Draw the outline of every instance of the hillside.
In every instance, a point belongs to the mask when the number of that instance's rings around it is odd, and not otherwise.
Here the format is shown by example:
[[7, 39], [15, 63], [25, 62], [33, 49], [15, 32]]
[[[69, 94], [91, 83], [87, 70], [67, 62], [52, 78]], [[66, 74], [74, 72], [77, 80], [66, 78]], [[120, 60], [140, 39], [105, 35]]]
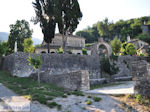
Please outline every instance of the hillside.
[[[5, 32], [0, 32], [0, 41], [8, 41], [8, 39], [9, 33]], [[32, 38], [33, 42], [33, 45], [41, 44], [42, 42], [43, 41], [37, 38], [32, 37], [34, 38]]]
[[93, 42], [98, 40], [99, 37], [103, 37], [104, 39], [108, 41], [114, 39], [112, 38], [116, 37], [121, 39], [121, 41], [126, 41], [127, 36], [130, 35], [131, 38], [135, 38], [140, 34], [142, 33], [141, 26], [142, 25], [145, 23], [146, 25], [150, 25], [150, 16], [146, 16], [144, 17], [136, 18], [128, 20], [120, 20], [114, 23], [109, 21], [108, 18], [106, 18], [102, 21], [100, 21], [95, 24], [91, 27], [88, 27], [83, 30], [76, 32], [76, 35], [84, 37], [86, 39], [86, 43], [93, 43]]

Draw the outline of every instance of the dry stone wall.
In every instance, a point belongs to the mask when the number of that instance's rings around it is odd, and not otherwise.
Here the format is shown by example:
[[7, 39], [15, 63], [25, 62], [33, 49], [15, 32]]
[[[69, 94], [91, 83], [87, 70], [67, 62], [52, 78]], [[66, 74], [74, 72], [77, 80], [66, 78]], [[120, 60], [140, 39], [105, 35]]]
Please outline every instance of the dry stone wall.
[[[45, 72], [40, 73], [40, 81], [53, 84], [58, 86], [61, 87], [71, 90], [88, 90], [90, 89], [89, 78], [89, 72], [86, 70], [82, 70], [80, 71], [74, 72], [63, 74], [55, 75], [51, 75]], [[31, 75], [32, 78], [36, 80], [38, 79], [38, 77], [37, 73], [35, 73]]]
[[[64, 74], [67, 73], [74, 72], [82, 70], [88, 70], [90, 75], [90, 79], [98, 79], [101, 77], [100, 74], [100, 64], [99, 57], [94, 56], [82, 55], [84, 56], [79, 55], [69, 54], [42, 54], [42, 66], [40, 67], [40, 71], [42, 71], [52, 75]], [[4, 70], [8, 70], [12, 75], [20, 77], [29, 77], [31, 73], [33, 73], [35, 72], [31, 66], [29, 66], [27, 59], [29, 55], [30, 54], [19, 52], [10, 55], [6, 57], [5, 56], [3, 67]], [[32, 53], [31, 56], [33, 55]]]
[[133, 76], [134, 86], [135, 93], [138, 93], [142, 95], [150, 98], [150, 63], [146, 61], [147, 60], [140, 58], [135, 59], [137, 60], [132, 61], [131, 66], [132, 64], [132, 72]]

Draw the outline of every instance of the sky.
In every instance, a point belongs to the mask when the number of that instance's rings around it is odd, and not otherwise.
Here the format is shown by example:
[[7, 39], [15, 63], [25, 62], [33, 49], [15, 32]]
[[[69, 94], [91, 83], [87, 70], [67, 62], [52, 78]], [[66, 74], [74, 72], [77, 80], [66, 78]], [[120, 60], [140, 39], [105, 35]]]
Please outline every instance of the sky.
[[[99, 21], [101, 21], [105, 19], [106, 17], [111, 21], [115, 22], [121, 19], [126, 20], [143, 16], [150, 16], [150, 0], [78, 0], [80, 5], [81, 10], [83, 14], [83, 15], [82, 19], [77, 28], [76, 31], [78, 31], [88, 27], [89, 26], [91, 26]], [[32, 6], [32, 1], [35, 1], [33, 0], [0, 0], [0, 32], [9, 32], [10, 30], [9, 25], [11, 24], [15, 24], [16, 20], [20, 20], [23, 19], [27, 20], [30, 24], [31, 29], [33, 29], [34, 33], [33, 32], [33, 37], [41, 39], [43, 39], [43, 35], [40, 28], [39, 24], [35, 25], [31, 22], [30, 23], [31, 18], [35, 16], [35, 12], [33, 7]]]

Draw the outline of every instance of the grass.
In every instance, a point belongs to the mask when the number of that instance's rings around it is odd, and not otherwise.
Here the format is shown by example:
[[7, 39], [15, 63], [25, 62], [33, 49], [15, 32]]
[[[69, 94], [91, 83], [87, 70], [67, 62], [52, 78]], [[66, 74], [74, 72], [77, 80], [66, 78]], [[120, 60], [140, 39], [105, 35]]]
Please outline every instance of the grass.
[[[50, 103], [47, 101], [51, 100], [56, 97], [61, 97], [65, 98], [67, 97], [66, 94], [72, 94], [68, 91], [64, 90], [64, 89], [48, 83], [41, 83], [40, 86], [40, 88], [38, 82], [33, 80], [30, 78], [23, 78], [15, 77], [11, 76], [8, 72], [2, 71], [0, 71], [0, 83], [2, 83], [7, 87], [14, 91], [15, 92], [20, 95], [25, 96], [25, 98], [26, 98], [33, 101], [37, 101], [41, 103], [41, 104], [45, 104], [50, 107], [55, 107], [56, 105], [59, 110], [61, 107], [62, 106], [58, 104], [53, 102], [54, 103]], [[78, 94], [80, 93], [75, 93]]]
[[98, 85], [91, 85], [90, 88], [92, 91], [94, 89], [106, 87], [115, 86], [120, 85], [125, 83], [122, 82], [118, 82], [120, 83], [111, 83]]

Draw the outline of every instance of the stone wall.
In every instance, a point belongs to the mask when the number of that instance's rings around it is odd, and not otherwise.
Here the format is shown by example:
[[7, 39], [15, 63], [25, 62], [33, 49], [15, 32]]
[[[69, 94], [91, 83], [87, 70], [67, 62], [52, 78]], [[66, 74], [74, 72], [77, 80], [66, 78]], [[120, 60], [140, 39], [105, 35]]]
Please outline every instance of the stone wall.
[[131, 66], [130, 62], [134, 60], [135, 58], [135, 56], [131, 56], [127, 55], [128, 56], [119, 56], [117, 61], [115, 61], [116, 67], [120, 68], [119, 69], [118, 73], [114, 75], [113, 74], [113, 78], [117, 80], [121, 78], [125, 78], [125, 79], [127, 78], [131, 79], [132, 77]]
[[[66, 73], [75, 72], [81, 70], [88, 70], [90, 75], [90, 79], [98, 79], [101, 77], [100, 74], [100, 64], [99, 57], [94, 56], [82, 55], [84, 56], [79, 55], [69, 54], [42, 54], [42, 66], [40, 67], [40, 71], [43, 71], [52, 75], [64, 74]], [[30, 54], [18, 52], [10, 55], [6, 57], [5, 56], [3, 68], [4, 70], [8, 70], [12, 75], [22, 77], [26, 77], [30, 76], [30, 74], [34, 72], [33, 68], [30, 66], [29, 65], [27, 59], [29, 55]]]
[[[89, 74], [87, 70], [83, 70], [75, 72], [74, 72], [63, 74], [55, 75], [51, 75], [45, 72], [40, 73], [40, 81], [43, 82], [50, 83], [58, 86], [61, 87], [71, 90], [88, 90], [90, 89], [89, 80]], [[36, 80], [38, 79], [37, 74], [36, 72], [36, 74], [32, 74], [31, 77]]]
[[134, 78], [133, 79], [134, 83], [134, 87], [135, 93], [138, 93], [142, 95], [150, 98], [150, 63], [148, 63], [145, 59], [137, 58], [136, 60], [132, 61], [131, 65], [132, 67], [132, 73]]

